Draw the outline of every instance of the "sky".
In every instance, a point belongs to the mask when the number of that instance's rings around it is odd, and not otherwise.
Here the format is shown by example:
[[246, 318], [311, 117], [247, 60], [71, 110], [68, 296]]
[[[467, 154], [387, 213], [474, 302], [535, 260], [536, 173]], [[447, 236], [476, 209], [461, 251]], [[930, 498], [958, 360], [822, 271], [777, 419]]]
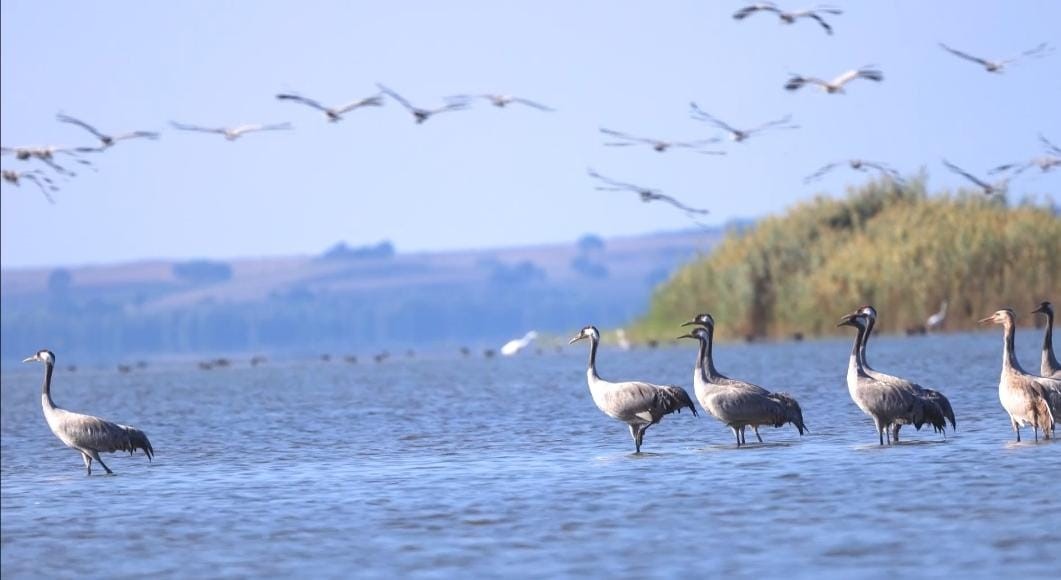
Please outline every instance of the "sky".
[[[433, 251], [571, 241], [586, 233], [613, 236], [691, 227], [688, 217], [665, 204], [643, 204], [633, 193], [596, 191], [587, 167], [616, 179], [660, 189], [690, 205], [710, 209], [705, 224], [773, 214], [819, 193], [839, 195], [866, 176], [839, 170], [811, 187], [801, 180], [827, 162], [855, 157], [885, 162], [908, 174], [926, 168], [932, 191], [964, 184], [940, 166], [943, 156], [975, 173], [1040, 154], [1039, 133], [1061, 144], [1061, 50], [993, 75], [938, 48], [938, 41], [984, 57], [1007, 57], [1046, 41], [1060, 45], [1061, 1], [835, 2], [845, 13], [831, 18], [833, 37], [808, 20], [787, 27], [767, 13], [736, 22], [730, 15], [744, 3], [724, 1], [345, 2], [213, 1], [100, 3], [18, 0], [0, 4], [0, 141], [5, 145], [91, 145], [91, 135], [54, 119], [61, 110], [110, 131], [161, 130], [159, 141], [129, 141], [93, 158], [97, 171], [80, 168], [49, 204], [31, 184], [4, 185], [0, 199], [0, 260], [3, 268], [66, 266], [152, 259], [226, 258], [318, 253], [340, 241], [356, 246], [390, 239], [400, 251]], [[332, 125], [314, 110], [274, 99], [276, 92], [295, 91], [334, 105], [372, 94], [379, 81], [419, 104], [432, 107], [453, 94], [499, 92], [541, 101], [557, 112], [479, 105], [417, 125], [396, 103], [358, 111]], [[721, 134], [688, 116], [689, 101], [738, 126], [752, 126], [790, 113], [801, 129], [763, 134], [744, 143], [722, 143], [726, 156], [605, 146], [599, 127], [682, 141]], [[826, 77], [871, 63], [885, 74], [884, 83], [853, 82], [844, 95], [781, 89], [790, 72]], [[173, 131], [169, 120], [212, 126], [289, 121], [294, 131], [251, 134], [231, 143], [216, 135]], [[1061, 171], [1041, 176], [1036, 170], [1012, 183], [1013, 194], [1059, 199]], [[35, 165], [4, 156], [3, 169], [28, 169]]]

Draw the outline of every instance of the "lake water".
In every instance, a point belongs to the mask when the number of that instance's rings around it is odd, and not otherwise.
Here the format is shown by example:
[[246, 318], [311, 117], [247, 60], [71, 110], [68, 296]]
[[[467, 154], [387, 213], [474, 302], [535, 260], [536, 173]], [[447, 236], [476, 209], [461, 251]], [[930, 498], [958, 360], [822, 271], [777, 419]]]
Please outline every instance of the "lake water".
[[[103, 456], [117, 476], [85, 475], [80, 456], [51, 435], [40, 412], [40, 365], [8, 366], [2, 374], [2, 577], [287, 576], [323, 577], [586, 576], [640, 577], [690, 575], [873, 577], [910, 576], [1055, 577], [1061, 565], [1061, 444], [1015, 440], [996, 394], [1001, 360], [1001, 332], [877, 339], [870, 354], [874, 366], [942, 390], [953, 402], [960, 430], [946, 437], [905, 427], [903, 444], [882, 449], [870, 421], [849, 399], [844, 380], [850, 343], [846, 340], [716, 346], [719, 370], [798, 397], [811, 433], [801, 438], [792, 427], [762, 430], [766, 444], [735, 449], [728, 429], [707, 415], [673, 414], [646, 432], [644, 454], [636, 457], [626, 428], [594, 408], [584, 378], [587, 344], [509, 359], [416, 358], [352, 365], [314, 361], [200, 371], [192, 363], [157, 365], [125, 375], [109, 370], [66, 371], [61, 351], [52, 387], [57, 405], [142, 427], [158, 451], [153, 464], [140, 454]], [[696, 343], [627, 353], [603, 348], [597, 364], [603, 377], [690, 385]], [[1039, 333], [1018, 334], [1019, 355], [1028, 368], [1038, 368]]]

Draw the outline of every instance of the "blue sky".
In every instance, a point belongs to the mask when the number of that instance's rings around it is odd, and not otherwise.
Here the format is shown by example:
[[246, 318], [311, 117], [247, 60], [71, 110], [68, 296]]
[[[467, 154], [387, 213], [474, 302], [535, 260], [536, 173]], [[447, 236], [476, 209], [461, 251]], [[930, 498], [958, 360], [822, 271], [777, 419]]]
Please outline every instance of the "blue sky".
[[[939, 41], [988, 58], [1012, 55], [1044, 41], [1059, 45], [1060, 2], [836, 2], [846, 13], [830, 18], [837, 33], [830, 37], [810, 21], [786, 27], [765, 13], [738, 23], [729, 17], [742, 2], [249, 2], [106, 2], [5, 1], [0, 9], [0, 138], [5, 146], [36, 144], [91, 144], [87, 134], [53, 119], [61, 110], [110, 130], [163, 129], [160, 141], [128, 142], [94, 158], [99, 168], [64, 183], [52, 207], [31, 187], [2, 186], [2, 267], [69, 265], [155, 258], [219, 258], [317, 252], [340, 240], [357, 245], [390, 238], [402, 252], [570, 241], [586, 232], [615, 236], [691, 226], [687, 217], [665, 205], [643, 204], [630, 194], [595, 191], [585, 171], [589, 165], [614, 178], [654, 187], [713, 212], [707, 223], [775, 213], [820, 191], [837, 195], [861, 176], [838, 171], [813, 188], [801, 180], [825, 162], [854, 156], [887, 162], [907, 173], [927, 166], [933, 189], [962, 183], [939, 165], [943, 156], [975, 172], [1038, 154], [1037, 132], [1061, 143], [1061, 51], [993, 76], [938, 49]], [[457, 92], [507, 92], [553, 105], [557, 113], [480, 106], [416, 125], [395, 104], [356, 112], [334, 125], [310, 109], [273, 99], [277, 91], [297, 91], [333, 104], [372, 93], [378, 81], [427, 106]], [[661, 138], [694, 139], [718, 134], [687, 116], [689, 100], [737, 125], [753, 125], [791, 113], [802, 129], [767, 134], [743, 144], [726, 143], [727, 157], [602, 147], [598, 126]], [[886, 76], [884, 83], [855, 82], [841, 97], [808, 90], [791, 94], [781, 89], [790, 71], [828, 77], [863, 64], [877, 64]], [[295, 131], [251, 135], [230, 144], [219, 137], [168, 130], [170, 119], [206, 125], [291, 121]], [[1057, 197], [1061, 176], [1028, 173], [1014, 184], [1015, 193]], [[29, 167], [4, 156], [3, 168]]]

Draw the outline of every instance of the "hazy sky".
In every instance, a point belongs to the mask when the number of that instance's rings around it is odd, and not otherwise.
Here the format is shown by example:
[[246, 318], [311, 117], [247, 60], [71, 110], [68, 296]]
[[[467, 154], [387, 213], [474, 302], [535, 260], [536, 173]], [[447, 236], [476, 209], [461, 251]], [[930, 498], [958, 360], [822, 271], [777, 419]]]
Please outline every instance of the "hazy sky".
[[[939, 49], [938, 41], [987, 57], [1008, 57], [1046, 40], [1058, 45], [1061, 1], [837, 2], [846, 13], [830, 18], [837, 33], [830, 37], [811, 21], [785, 26], [766, 13], [738, 22], [729, 17], [742, 2], [567, 2], [60, 2], [29, 0], [2, 3], [0, 121], [2, 144], [92, 144], [89, 134], [53, 119], [61, 110], [108, 130], [163, 129], [161, 140], [124, 142], [94, 159], [99, 167], [63, 184], [53, 207], [29, 184], [2, 187], [2, 267], [110, 262], [149, 258], [228, 257], [318, 252], [340, 240], [357, 245], [390, 238], [402, 252], [571, 240], [586, 232], [615, 235], [688, 227], [689, 219], [666, 205], [640, 203], [632, 194], [595, 191], [585, 172], [588, 165], [614, 178], [654, 187], [713, 212], [707, 223], [772, 214], [821, 190], [835, 195], [862, 177], [840, 170], [812, 188], [800, 180], [825, 162], [855, 156], [884, 161], [908, 173], [927, 166], [933, 188], [962, 183], [939, 166], [943, 156], [975, 172], [1040, 153], [1037, 132], [1061, 143], [1061, 51], [994, 76]], [[438, 117], [419, 127], [395, 104], [355, 112], [339, 124], [328, 124], [316, 111], [272, 98], [277, 91], [293, 90], [335, 104], [373, 93], [376, 81], [388, 84], [417, 103], [433, 105], [449, 94], [498, 91], [538, 100], [558, 108], [556, 113], [484, 107]], [[601, 146], [600, 126], [656, 137], [690, 140], [718, 134], [687, 115], [690, 100], [736, 125], [753, 125], [791, 113], [803, 129], [766, 134], [742, 144], [725, 143], [726, 157]], [[877, 64], [886, 76], [884, 83], [854, 82], [846, 95], [830, 96], [813, 89], [789, 94], [781, 88], [790, 72], [830, 77], [863, 64]], [[218, 136], [170, 131], [170, 119], [208, 125], [292, 121], [295, 131], [253, 134], [231, 144]], [[1028, 173], [1013, 185], [1016, 192], [1058, 196], [1061, 174]], [[25, 169], [31, 166], [4, 156], [3, 168]]]

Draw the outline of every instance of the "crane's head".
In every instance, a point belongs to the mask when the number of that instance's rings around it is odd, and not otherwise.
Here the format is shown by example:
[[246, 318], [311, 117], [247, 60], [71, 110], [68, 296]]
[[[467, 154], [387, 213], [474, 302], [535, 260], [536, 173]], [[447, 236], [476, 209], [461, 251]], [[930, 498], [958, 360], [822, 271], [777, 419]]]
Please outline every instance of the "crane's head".
[[837, 326], [850, 326], [858, 328], [865, 328], [866, 324], [866, 315], [859, 311], [843, 316], [837, 324]]
[[687, 334], [676, 337], [679, 339], [687, 338], [690, 339], [696, 339], [702, 341], [706, 341], [710, 339], [710, 335], [707, 329], [703, 327], [698, 326], [693, 329]]
[[877, 316], [877, 313], [875, 309], [872, 305], [863, 305], [855, 312], [870, 319], [876, 320]]
[[570, 339], [569, 344], [585, 339], [590, 338], [594, 340], [599, 340], [600, 334], [596, 327], [590, 325], [581, 329], [577, 335]]
[[1005, 308], [997, 311], [992, 315], [986, 318], [979, 320], [978, 324], [994, 323], [997, 324], [1006, 324], [1013, 325], [1015, 318], [1015, 314], [1013, 310], [1009, 308]]
[[22, 361], [23, 363], [36, 362], [40, 362], [49, 365], [54, 365], [55, 361], [55, 355], [50, 351], [45, 349], [39, 351], [32, 356], [27, 358]]
[[708, 313], [702, 313], [695, 316], [693, 319], [682, 324], [682, 326], [690, 326], [694, 325], [713, 328], [714, 322], [712, 315]]
[[1038, 306], [1032, 313], [1053, 314], [1053, 310], [1052, 305], [1049, 301], [1042, 301]]

